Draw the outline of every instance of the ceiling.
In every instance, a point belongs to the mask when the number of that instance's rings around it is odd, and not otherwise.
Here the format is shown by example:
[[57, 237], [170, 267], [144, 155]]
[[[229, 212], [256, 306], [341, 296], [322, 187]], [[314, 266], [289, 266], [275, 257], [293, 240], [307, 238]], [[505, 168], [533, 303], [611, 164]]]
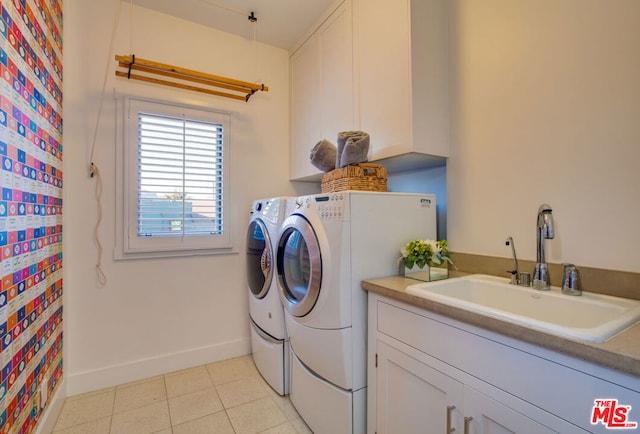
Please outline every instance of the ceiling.
[[244, 37], [253, 40], [253, 26], [248, 17], [253, 10], [257, 19], [256, 30], [256, 38], [259, 42], [289, 50], [303, 37], [306, 31], [322, 13], [334, 0], [131, 0], [136, 5]]

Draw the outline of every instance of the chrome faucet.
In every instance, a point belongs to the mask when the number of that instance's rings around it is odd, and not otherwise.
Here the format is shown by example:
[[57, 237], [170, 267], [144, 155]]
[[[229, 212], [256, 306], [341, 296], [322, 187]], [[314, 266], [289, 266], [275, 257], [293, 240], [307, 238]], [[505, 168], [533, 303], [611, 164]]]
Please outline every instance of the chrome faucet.
[[544, 239], [554, 239], [553, 221], [552, 210], [549, 204], [541, 204], [538, 210], [537, 219], [537, 258], [533, 275], [533, 288], [540, 290], [550, 290], [550, 282], [547, 264], [545, 260]]

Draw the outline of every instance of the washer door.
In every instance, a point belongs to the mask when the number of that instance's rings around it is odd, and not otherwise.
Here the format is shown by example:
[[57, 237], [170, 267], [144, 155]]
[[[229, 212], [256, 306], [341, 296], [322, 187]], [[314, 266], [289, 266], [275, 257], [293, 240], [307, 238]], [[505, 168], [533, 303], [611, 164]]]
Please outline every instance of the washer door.
[[312, 226], [303, 216], [295, 214], [290, 216], [283, 222], [278, 243], [277, 256], [277, 264], [279, 287], [281, 298], [286, 309], [293, 315], [297, 317], [305, 316], [311, 311], [319, 297], [322, 274], [321, 252], [317, 238]]
[[255, 297], [260, 299], [265, 297], [270, 287], [273, 275], [272, 260], [273, 254], [269, 237], [265, 224], [259, 218], [250, 222], [247, 234], [247, 273], [248, 285], [251, 292]]

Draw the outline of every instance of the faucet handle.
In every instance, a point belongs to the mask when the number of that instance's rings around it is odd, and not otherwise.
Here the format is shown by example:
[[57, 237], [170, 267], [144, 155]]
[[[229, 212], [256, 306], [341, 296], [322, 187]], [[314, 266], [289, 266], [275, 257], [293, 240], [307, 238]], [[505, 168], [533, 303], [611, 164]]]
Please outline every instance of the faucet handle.
[[511, 284], [516, 285], [519, 283], [519, 275], [518, 262], [515, 249], [515, 245], [512, 237], [508, 236], [505, 243], [507, 247], [511, 245], [514, 262], [514, 270], [507, 270], [508, 273], [511, 273]]
[[522, 286], [529, 287], [531, 284], [531, 274], [528, 272], [520, 272], [519, 279], [519, 285]]
[[580, 286], [580, 281], [579, 272], [577, 268], [574, 264], [564, 264], [563, 274], [562, 293], [569, 295], [577, 296], [583, 294]]

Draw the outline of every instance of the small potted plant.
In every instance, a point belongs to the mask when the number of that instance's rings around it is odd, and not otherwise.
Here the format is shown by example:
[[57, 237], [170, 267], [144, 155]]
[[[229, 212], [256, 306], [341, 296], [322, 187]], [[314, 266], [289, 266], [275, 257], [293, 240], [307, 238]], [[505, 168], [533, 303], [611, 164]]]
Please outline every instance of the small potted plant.
[[426, 239], [428, 240], [413, 240], [406, 244], [400, 251], [401, 255], [400, 262], [400, 271], [401, 275], [419, 280], [428, 281], [443, 279], [448, 277], [448, 264], [453, 264], [449, 256], [448, 251], [447, 240], [441, 240], [437, 241]]

